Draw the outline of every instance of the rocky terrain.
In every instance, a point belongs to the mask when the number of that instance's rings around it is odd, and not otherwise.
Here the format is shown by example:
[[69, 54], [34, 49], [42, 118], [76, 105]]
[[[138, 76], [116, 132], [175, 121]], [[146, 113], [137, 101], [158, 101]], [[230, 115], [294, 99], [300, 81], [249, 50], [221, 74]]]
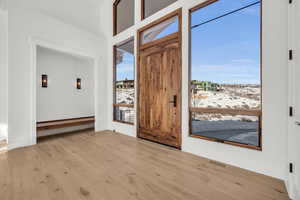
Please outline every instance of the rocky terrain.
[[[248, 144], [258, 145], [258, 137], [259, 119], [257, 116], [231, 115], [216, 113], [207, 114], [201, 113], [192, 113], [192, 130], [193, 134], [211, 137]], [[198, 91], [191, 96], [191, 105], [194, 107], [209, 108], [232, 109], [237, 109], [256, 110], [261, 108], [261, 89], [259, 85], [221, 85], [221, 89], [218, 91]], [[117, 92], [116, 99], [118, 104], [134, 104], [134, 89], [118, 89]], [[120, 108], [121, 109], [125, 118], [133, 122], [135, 114], [134, 109]]]
[[134, 104], [134, 97], [135, 99], [134, 93], [134, 89], [117, 89], [116, 92], [116, 100], [117, 104]]
[[[234, 115], [215, 113], [192, 113], [192, 130], [193, 134], [210, 137], [247, 144], [258, 145], [259, 118], [256, 116]], [[256, 110], [261, 108], [261, 88], [257, 85], [222, 85], [220, 91], [197, 91], [197, 93], [192, 95], [191, 103], [193, 107], [226, 109], [237, 109]]]
[[252, 86], [248, 85], [243, 87], [242, 86], [238, 87], [232, 86], [222, 86], [222, 90], [218, 91], [197, 91], [197, 93], [192, 95], [192, 102], [191, 102], [193, 107], [213, 108], [217, 108], [240, 109], [260, 109], [260, 88], [256, 85]]

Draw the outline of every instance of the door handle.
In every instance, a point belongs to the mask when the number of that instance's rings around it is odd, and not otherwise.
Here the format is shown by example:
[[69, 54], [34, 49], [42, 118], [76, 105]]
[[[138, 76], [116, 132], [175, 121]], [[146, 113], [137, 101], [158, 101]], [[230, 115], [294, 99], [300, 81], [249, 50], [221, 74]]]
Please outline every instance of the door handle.
[[295, 124], [299, 126], [300, 126], [300, 122], [296, 121]]
[[176, 107], [177, 107], [177, 95], [174, 95], [173, 97], [173, 101], [168, 102], [171, 103], [173, 103], [173, 106]]

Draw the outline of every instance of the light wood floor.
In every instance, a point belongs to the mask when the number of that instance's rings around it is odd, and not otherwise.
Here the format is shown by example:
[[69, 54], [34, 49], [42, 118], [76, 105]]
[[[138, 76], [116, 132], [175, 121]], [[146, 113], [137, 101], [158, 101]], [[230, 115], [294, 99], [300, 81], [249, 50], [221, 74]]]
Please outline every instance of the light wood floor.
[[243, 200], [288, 199], [284, 185], [282, 181], [230, 166], [219, 163], [153, 143], [111, 132], [94, 133], [86, 131], [79, 133], [50, 138], [40, 141], [37, 146], [14, 150], [4, 154], [0, 154], [0, 200], [78, 200], [88, 199], [95, 200], [199, 200], [226, 200], [230, 199]]

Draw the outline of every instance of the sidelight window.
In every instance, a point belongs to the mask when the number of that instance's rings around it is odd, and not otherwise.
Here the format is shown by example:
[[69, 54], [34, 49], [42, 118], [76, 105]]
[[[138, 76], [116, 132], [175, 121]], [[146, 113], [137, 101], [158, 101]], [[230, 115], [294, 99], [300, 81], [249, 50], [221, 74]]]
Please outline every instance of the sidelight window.
[[215, 0], [210, 1], [190, 10], [190, 35], [191, 39], [190, 52], [191, 56], [190, 65], [190, 136], [245, 147], [261, 150], [261, 98], [261, 1], [253, 0]]
[[133, 124], [135, 119], [134, 103], [135, 97], [134, 72], [134, 41], [135, 40], [131, 39], [119, 45], [114, 46], [114, 107], [114, 121], [126, 123]]

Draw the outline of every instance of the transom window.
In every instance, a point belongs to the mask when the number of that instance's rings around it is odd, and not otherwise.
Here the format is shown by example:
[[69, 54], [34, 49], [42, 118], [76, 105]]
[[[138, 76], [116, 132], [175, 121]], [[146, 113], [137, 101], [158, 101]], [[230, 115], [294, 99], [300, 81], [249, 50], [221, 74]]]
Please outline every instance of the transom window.
[[131, 40], [126, 41], [119, 45], [114, 46], [114, 107], [114, 121], [126, 123], [133, 124], [135, 119], [134, 102], [135, 97], [134, 72], [134, 39], [129, 39]]
[[256, 0], [219, 0], [204, 4], [190, 10], [190, 34], [191, 38], [190, 83], [190, 135], [194, 137], [256, 149], [261, 149], [261, 10], [261, 2]]
[[141, 32], [141, 43], [142, 45], [159, 39], [178, 32], [179, 30], [179, 19], [178, 15], [177, 15], [165, 20], [154, 26]]

